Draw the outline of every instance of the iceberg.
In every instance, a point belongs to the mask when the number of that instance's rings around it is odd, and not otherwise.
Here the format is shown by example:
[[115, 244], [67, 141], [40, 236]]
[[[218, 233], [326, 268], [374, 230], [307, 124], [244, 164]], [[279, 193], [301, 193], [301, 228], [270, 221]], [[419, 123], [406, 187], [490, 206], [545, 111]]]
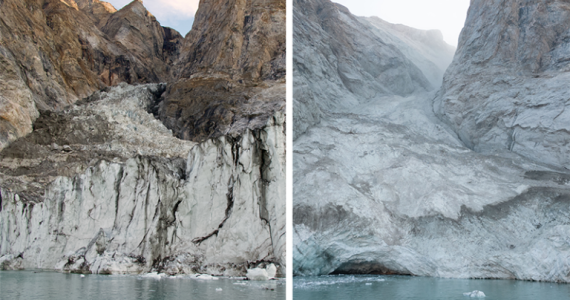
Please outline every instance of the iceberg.
[[468, 297], [475, 298], [483, 298], [487, 296], [483, 293], [484, 292], [477, 290], [473, 290], [475, 291], [463, 293], [463, 295]]

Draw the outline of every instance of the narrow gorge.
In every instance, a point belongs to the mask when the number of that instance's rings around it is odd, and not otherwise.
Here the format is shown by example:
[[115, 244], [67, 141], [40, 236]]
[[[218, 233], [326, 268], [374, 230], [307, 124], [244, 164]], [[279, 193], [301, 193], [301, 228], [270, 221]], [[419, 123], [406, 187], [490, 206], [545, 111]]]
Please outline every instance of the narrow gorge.
[[358, 274], [392, 274], [454, 278], [511, 279], [570, 283], [570, 174], [568, 167], [568, 89], [564, 84], [568, 69], [568, 37], [570, 8], [565, 1], [472, 0], [457, 49], [445, 44], [439, 32], [418, 30], [373, 18], [355, 17], [343, 6], [327, 0], [294, 0], [294, 228], [293, 270], [295, 275]]
[[42, 269], [95, 274], [136, 274], [154, 272], [170, 274], [204, 274], [244, 276], [248, 268], [276, 264], [278, 274], [285, 274], [285, 4], [285, 0], [201, 1], [191, 31], [184, 37], [173, 29], [161, 26], [140, 0], [135, 0], [118, 11], [109, 3], [97, 0], [0, 0], [0, 88], [0, 270]]

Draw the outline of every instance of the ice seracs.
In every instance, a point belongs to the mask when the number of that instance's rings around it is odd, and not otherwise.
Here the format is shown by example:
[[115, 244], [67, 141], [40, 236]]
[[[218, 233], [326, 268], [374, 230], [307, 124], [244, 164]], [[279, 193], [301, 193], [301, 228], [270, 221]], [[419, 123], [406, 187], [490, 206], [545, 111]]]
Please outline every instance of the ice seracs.
[[[147, 110], [165, 87], [162, 83], [134, 86], [124, 84], [97, 93], [62, 112], [44, 113], [36, 123], [36, 131], [6, 147], [0, 157], [1, 208], [0, 213], [0, 264], [3, 269], [40, 268], [56, 269], [61, 271], [106, 274], [138, 274], [155, 271], [170, 275], [202, 273], [244, 276], [243, 270], [249, 261], [264, 261], [278, 264], [285, 262], [285, 192], [285, 116], [278, 111], [263, 128], [254, 131], [246, 130], [242, 135], [224, 136], [198, 143], [178, 139]], [[53, 149], [52, 144], [67, 145], [74, 150]]]

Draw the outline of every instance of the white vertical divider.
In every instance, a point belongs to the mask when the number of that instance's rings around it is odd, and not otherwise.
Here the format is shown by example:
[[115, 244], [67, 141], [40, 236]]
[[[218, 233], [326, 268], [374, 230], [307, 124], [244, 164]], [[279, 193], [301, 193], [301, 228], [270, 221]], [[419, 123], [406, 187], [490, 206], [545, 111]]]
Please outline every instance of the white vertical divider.
[[287, 222], [286, 233], [286, 253], [287, 257], [286, 260], [287, 266], [286, 271], [287, 285], [286, 283], [287, 300], [293, 300], [293, 210], [293, 0], [287, 0], [286, 5], [286, 10], [287, 14], [286, 25], [287, 32], [286, 37], [286, 64], [287, 68], [286, 79], [287, 92], [286, 99], [286, 134], [287, 138], [286, 157], [286, 168], [287, 172], [286, 179], [286, 189], [287, 193], [286, 198], [287, 203], [286, 208], [286, 218]]

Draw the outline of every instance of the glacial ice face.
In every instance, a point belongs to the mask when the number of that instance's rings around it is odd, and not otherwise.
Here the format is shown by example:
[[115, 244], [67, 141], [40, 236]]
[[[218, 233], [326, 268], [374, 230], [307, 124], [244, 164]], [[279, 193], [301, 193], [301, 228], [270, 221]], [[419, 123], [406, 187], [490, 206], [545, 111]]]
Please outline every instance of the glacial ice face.
[[[0, 213], [0, 254], [3, 268], [43, 268], [77, 272], [119, 274], [148, 272], [152, 270], [169, 274], [198, 273], [244, 275], [251, 262], [275, 262], [284, 268], [285, 258], [285, 158], [284, 115], [278, 111], [263, 129], [233, 136], [225, 136], [199, 143], [179, 140], [147, 111], [164, 85], [121, 86], [97, 94], [49, 120], [39, 119], [38, 129], [29, 136], [15, 142], [3, 151], [0, 161], [1, 190]], [[82, 126], [91, 126], [89, 130], [78, 130]]]
[[435, 102], [434, 108], [439, 117], [452, 127], [467, 146], [475, 151], [488, 152], [498, 149], [507, 149], [532, 159], [557, 166], [570, 168], [570, 112], [566, 109], [570, 102], [570, 92], [567, 87], [570, 67], [570, 8], [566, 1], [537, 1], [515, 0], [504, 1], [478, 0], [471, 3], [465, 26], [459, 40], [457, 54], [445, 77], [443, 85]]
[[[318, 275], [334, 273], [397, 274], [462, 278], [500, 278], [564, 282], [569, 282], [568, 266], [570, 262], [570, 215], [568, 211], [570, 174], [564, 168], [529, 159], [505, 148], [494, 148], [484, 153], [475, 152], [464, 144], [464, 139], [446, 122], [442, 122], [433, 111], [436, 92], [418, 93], [405, 96], [390, 94], [355, 101], [352, 93], [330, 89], [343, 104], [343, 108], [324, 112], [319, 124], [307, 128], [306, 132], [297, 136], [294, 145], [294, 273], [298, 275]], [[337, 73], [327, 73], [331, 78], [305, 76], [294, 96], [304, 101], [321, 91], [310, 87], [331, 86], [338, 80]], [[307, 75], [323, 68], [318, 51], [307, 49], [302, 53], [315, 63], [294, 71]], [[298, 34], [294, 43], [310, 45], [311, 40]]]
[[313, 128], [295, 142], [294, 173], [294, 272], [299, 275], [314, 275], [334, 273], [375, 273], [467, 278], [506, 278], [531, 280], [568, 281], [567, 267], [570, 250], [567, 243], [570, 239], [567, 208], [570, 198], [567, 174], [506, 152], [484, 155], [472, 151], [460, 144], [430, 112], [430, 97], [424, 95], [410, 98], [389, 97], [336, 116]]

